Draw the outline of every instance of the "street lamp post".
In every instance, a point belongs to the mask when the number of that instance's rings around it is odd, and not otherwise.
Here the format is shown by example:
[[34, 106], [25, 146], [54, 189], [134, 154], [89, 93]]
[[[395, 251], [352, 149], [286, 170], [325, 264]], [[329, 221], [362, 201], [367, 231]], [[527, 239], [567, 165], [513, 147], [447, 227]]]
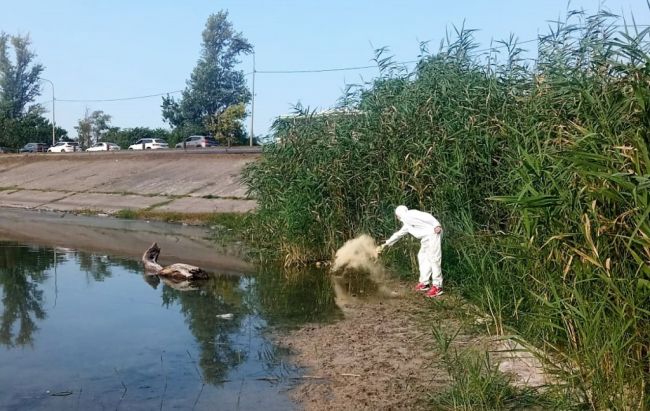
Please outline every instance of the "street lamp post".
[[255, 75], [256, 71], [255, 66], [255, 53], [253, 50], [253, 60], [252, 83], [252, 91], [251, 98], [252, 96], [251, 105], [251, 117], [250, 128], [249, 143], [252, 148], [253, 145], [254, 131], [253, 127], [254, 121], [255, 96]]
[[53, 147], [56, 143], [55, 138], [55, 102], [54, 85], [52, 81], [41, 77], [40, 76], [40, 80], [44, 81], [49, 82], [52, 87], [52, 145]]

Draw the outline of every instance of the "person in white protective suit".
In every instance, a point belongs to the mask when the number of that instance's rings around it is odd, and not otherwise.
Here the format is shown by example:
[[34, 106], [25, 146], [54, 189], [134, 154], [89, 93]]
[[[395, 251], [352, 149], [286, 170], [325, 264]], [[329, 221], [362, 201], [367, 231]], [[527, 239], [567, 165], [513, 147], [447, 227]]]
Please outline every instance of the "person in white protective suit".
[[421, 241], [421, 246], [418, 254], [419, 274], [419, 281], [415, 288], [418, 291], [426, 291], [426, 297], [436, 297], [442, 294], [442, 282], [441, 261], [442, 257], [441, 248], [442, 227], [437, 219], [428, 213], [412, 209], [410, 211], [405, 205], [401, 205], [395, 208], [395, 216], [402, 222], [403, 226], [381, 245], [377, 247], [377, 254], [381, 253], [385, 247], [393, 245], [402, 237], [408, 233]]

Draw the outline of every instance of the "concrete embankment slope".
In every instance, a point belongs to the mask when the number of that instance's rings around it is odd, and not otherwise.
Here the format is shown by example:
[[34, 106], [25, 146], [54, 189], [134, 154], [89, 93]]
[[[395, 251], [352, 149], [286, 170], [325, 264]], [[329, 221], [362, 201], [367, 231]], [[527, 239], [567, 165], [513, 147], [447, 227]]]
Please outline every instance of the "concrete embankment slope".
[[240, 180], [241, 172], [245, 165], [257, 159], [260, 154], [253, 152], [200, 151], [188, 152], [169, 150], [142, 152], [66, 153], [5, 155], [0, 157], [0, 207], [9, 207], [42, 210], [69, 211], [91, 211], [111, 214], [124, 209], [136, 210], [143, 209], [164, 212], [202, 213], [221, 212], [246, 212], [252, 210], [256, 203], [246, 195], [246, 188]]

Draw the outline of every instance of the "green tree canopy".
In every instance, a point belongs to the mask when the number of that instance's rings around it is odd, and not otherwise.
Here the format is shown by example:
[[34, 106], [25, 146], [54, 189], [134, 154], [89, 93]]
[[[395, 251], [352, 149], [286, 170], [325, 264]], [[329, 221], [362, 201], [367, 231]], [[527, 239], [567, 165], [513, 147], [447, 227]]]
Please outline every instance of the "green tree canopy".
[[[0, 115], [0, 146], [16, 149], [29, 142], [39, 142], [49, 144], [52, 142], [52, 124], [49, 120], [37, 113], [32, 112], [24, 115], [20, 118], [13, 119]], [[60, 139], [67, 139], [67, 130], [56, 126], [55, 134]]]
[[235, 142], [244, 140], [245, 134], [242, 121], [246, 116], [245, 104], [241, 103], [239, 104], [231, 105], [222, 112], [208, 117], [206, 120], [206, 127], [218, 140], [224, 140], [229, 147]]
[[237, 104], [245, 104], [250, 101], [251, 95], [246, 85], [243, 71], [235, 69], [241, 54], [250, 54], [253, 50], [252, 45], [243, 37], [242, 33], [235, 31], [232, 25], [228, 20], [228, 12], [221, 11], [216, 14], [210, 15], [202, 35], [203, 42], [201, 56], [188, 81], [181, 98], [177, 100], [169, 96], [163, 98], [162, 107], [163, 119], [176, 128], [205, 132], [208, 117], [224, 112], [228, 107]]
[[[38, 105], [27, 106], [40, 94], [39, 76], [45, 68], [40, 64], [34, 64], [35, 53], [29, 49], [31, 42], [28, 36], [12, 36], [0, 31], [0, 110], [3, 116], [13, 119], [22, 117], [27, 111], [42, 110]], [[10, 45], [12, 47], [15, 55], [14, 62], [9, 56]]]
[[[30, 48], [31, 42], [28, 36], [12, 36], [0, 31], [0, 146], [4, 147], [17, 148], [28, 142], [51, 142], [52, 136], [52, 124], [43, 116], [44, 110], [42, 106], [33, 103], [34, 99], [41, 93], [39, 76], [44, 69], [43, 65], [34, 62], [36, 55]], [[64, 136], [68, 133], [60, 128], [56, 128], [56, 136]]]
[[96, 110], [91, 113], [86, 109], [84, 117], [78, 121], [78, 125], [74, 127], [77, 130], [79, 143], [82, 147], [90, 147], [95, 143], [102, 140], [105, 134], [109, 131], [111, 116], [105, 113], [101, 110]]

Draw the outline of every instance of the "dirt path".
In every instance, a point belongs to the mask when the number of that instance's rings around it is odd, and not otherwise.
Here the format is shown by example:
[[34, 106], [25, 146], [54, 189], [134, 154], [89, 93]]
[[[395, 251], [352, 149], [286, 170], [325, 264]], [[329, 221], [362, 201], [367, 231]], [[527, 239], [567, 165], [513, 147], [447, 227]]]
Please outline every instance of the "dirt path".
[[326, 410], [364, 409], [381, 410], [419, 410], [430, 409], [426, 397], [445, 388], [447, 380], [446, 372], [439, 365], [430, 325], [443, 322], [450, 327], [458, 327], [456, 320], [439, 316], [443, 311], [434, 308], [435, 302], [427, 301], [423, 295], [411, 291], [404, 285], [397, 284], [390, 287], [401, 295], [393, 298], [380, 298], [372, 300], [360, 300], [353, 298], [338, 299], [345, 318], [332, 324], [312, 324], [285, 335], [276, 336], [279, 344], [290, 349], [295, 355], [295, 360], [306, 368], [306, 378], [290, 392], [293, 398], [302, 409], [315, 411]]

